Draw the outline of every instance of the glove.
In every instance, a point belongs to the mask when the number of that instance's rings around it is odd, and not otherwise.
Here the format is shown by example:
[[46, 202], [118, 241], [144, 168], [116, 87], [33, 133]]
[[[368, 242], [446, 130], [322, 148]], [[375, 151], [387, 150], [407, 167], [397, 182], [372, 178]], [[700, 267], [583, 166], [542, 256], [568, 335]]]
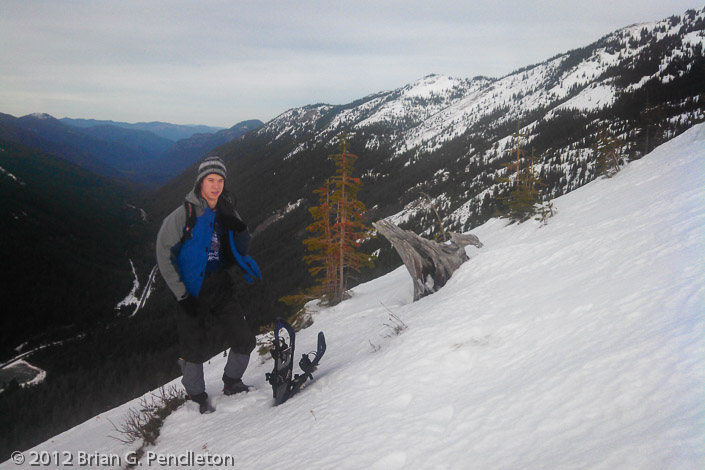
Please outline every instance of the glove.
[[178, 302], [182, 310], [188, 315], [194, 318], [198, 316], [198, 303], [196, 298], [188, 294], [187, 296]]

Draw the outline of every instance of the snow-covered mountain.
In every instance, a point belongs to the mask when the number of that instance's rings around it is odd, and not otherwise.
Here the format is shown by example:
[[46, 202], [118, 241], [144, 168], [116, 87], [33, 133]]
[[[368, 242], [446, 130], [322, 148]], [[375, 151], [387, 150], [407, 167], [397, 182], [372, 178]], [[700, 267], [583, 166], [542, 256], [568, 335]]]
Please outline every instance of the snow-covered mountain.
[[[313, 326], [298, 333], [299, 353], [313, 347], [318, 330], [325, 331], [329, 346], [313, 384], [280, 407], [272, 407], [271, 391], [263, 375], [272, 368], [271, 359], [254, 356], [244, 379], [258, 389], [243, 396], [226, 397], [218, 394], [224, 358], [219, 354], [206, 365], [206, 381], [218, 411], [202, 416], [190, 402], [167, 417], [156, 445], [147, 449], [141, 465], [160, 466], [159, 459], [169, 460], [171, 469], [189, 458], [232, 459], [238, 468], [395, 469], [460, 468], [527, 469], [697, 469], [705, 467], [705, 402], [701, 399], [705, 381], [705, 232], [705, 124], [699, 124], [628, 166], [611, 179], [599, 179], [554, 201], [559, 212], [544, 226], [534, 220], [516, 226], [495, 218], [473, 230], [485, 247], [468, 249], [469, 259], [439, 292], [412, 303], [412, 284], [404, 267], [355, 289], [353, 298], [331, 308], [315, 309]], [[4, 462], [0, 469], [28, 468], [32, 459], [113, 459], [99, 468], [119, 468], [134, 449], [109, 438], [128, 410], [139, 406], [137, 400], [97, 416], [23, 454], [24, 465]], [[407, 326], [396, 335], [390, 310]]]
[[597, 133], [603, 129], [620, 140], [623, 160], [634, 160], [705, 118], [705, 55], [705, 8], [655, 22], [627, 26], [589, 45], [524, 68], [501, 78], [479, 77], [468, 79], [431, 75], [395, 90], [377, 93], [346, 105], [319, 104], [288, 110], [259, 129], [248, 139], [224, 148], [224, 153], [248, 175], [237, 183], [246, 192], [263, 187], [260, 175], [265, 174], [274, 187], [288, 188], [287, 178], [296, 179], [296, 191], [265, 199], [263, 218], [310, 194], [323, 182], [316, 169], [325, 166], [326, 156], [336, 150], [338, 133], [352, 132], [352, 151], [360, 156], [358, 167], [366, 186], [376, 189], [364, 192], [368, 207], [375, 207], [382, 217], [394, 216], [416, 222], [415, 229], [433, 225], [422, 191], [430, 194], [445, 217], [446, 226], [464, 231], [490, 218], [497, 210], [496, 198], [506, 193], [509, 186], [496, 180], [505, 173], [518, 124], [524, 135], [520, 142], [527, 151], [535, 150], [535, 171], [546, 184], [545, 198], [560, 196], [595, 179], [593, 147]]
[[[681, 67], [701, 55], [705, 39], [703, 33], [705, 14], [705, 9], [657, 22], [632, 25], [617, 31], [586, 47], [559, 55], [543, 63], [526, 67], [498, 80], [480, 77], [471, 80], [432, 75], [397, 90], [366, 97], [361, 104], [338, 111], [333, 119], [316, 130], [323, 139], [342, 128], [361, 130], [376, 124], [386, 125], [400, 130], [400, 136], [392, 144], [394, 157], [414, 150], [412, 157], [431, 153], [447, 142], [474, 130], [474, 126], [491, 116], [499, 116], [490, 123], [495, 129], [503, 124], [513, 125], [536, 112], [533, 120], [525, 122], [522, 130], [530, 132], [539, 120], [551, 119], [558, 111], [569, 110], [591, 113], [611, 106], [623, 95], [643, 88], [652, 80], [668, 84], [690, 72], [690, 67]], [[335, 106], [319, 106], [313, 109], [306, 108], [291, 110], [281, 115], [260, 132], [274, 132], [278, 136], [295, 135], [307, 126], [312, 127]], [[703, 115], [685, 111], [682, 120]], [[373, 141], [368, 146], [379, 144]]]

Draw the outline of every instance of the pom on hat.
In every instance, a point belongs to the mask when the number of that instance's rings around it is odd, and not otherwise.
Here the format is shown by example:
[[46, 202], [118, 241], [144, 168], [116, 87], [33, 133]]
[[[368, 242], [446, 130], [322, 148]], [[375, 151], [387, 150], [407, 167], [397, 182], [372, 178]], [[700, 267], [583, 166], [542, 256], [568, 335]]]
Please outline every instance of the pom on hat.
[[199, 165], [198, 170], [198, 174], [196, 180], [196, 185], [200, 184], [200, 183], [207, 175], [215, 173], [221, 176], [225, 179], [227, 178], [227, 171], [224, 162], [217, 156], [212, 156], [204, 159], [204, 161]]

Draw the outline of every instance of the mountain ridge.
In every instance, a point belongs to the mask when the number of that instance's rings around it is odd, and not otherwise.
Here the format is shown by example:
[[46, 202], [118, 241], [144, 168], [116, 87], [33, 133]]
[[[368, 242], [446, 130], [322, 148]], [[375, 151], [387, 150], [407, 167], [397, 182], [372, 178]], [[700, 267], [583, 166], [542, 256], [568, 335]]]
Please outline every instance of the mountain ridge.
[[93, 127], [99, 125], [109, 125], [128, 129], [148, 131], [156, 135], [174, 142], [182, 139], [189, 138], [198, 133], [215, 133], [226, 128], [192, 124], [183, 125], [170, 123], [159, 121], [130, 123], [110, 120], [102, 120], [64, 117], [59, 119], [62, 123], [76, 127], [84, 128]]
[[121, 180], [129, 184], [162, 184], [181, 172], [189, 165], [214, 148], [237, 138], [262, 124], [259, 120], [242, 121], [228, 129], [217, 130], [212, 133], [200, 133], [195, 131], [209, 129], [202, 126], [191, 129], [189, 136], [176, 142], [160, 136], [146, 129], [139, 129], [134, 126], [118, 126], [105, 121], [83, 120], [84, 127], [77, 127], [47, 114], [37, 113], [17, 118], [6, 114], [0, 115], [0, 137], [13, 141], [37, 150], [59, 156], [101, 175]]

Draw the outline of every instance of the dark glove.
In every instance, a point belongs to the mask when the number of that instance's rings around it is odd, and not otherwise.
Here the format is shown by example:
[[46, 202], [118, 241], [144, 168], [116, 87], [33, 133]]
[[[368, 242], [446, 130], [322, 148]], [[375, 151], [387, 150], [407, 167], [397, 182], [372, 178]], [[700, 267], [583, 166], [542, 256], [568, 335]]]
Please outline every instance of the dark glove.
[[198, 317], [198, 303], [196, 298], [190, 295], [186, 295], [188, 296], [183, 299], [178, 301], [181, 308], [188, 315], [194, 317]]

